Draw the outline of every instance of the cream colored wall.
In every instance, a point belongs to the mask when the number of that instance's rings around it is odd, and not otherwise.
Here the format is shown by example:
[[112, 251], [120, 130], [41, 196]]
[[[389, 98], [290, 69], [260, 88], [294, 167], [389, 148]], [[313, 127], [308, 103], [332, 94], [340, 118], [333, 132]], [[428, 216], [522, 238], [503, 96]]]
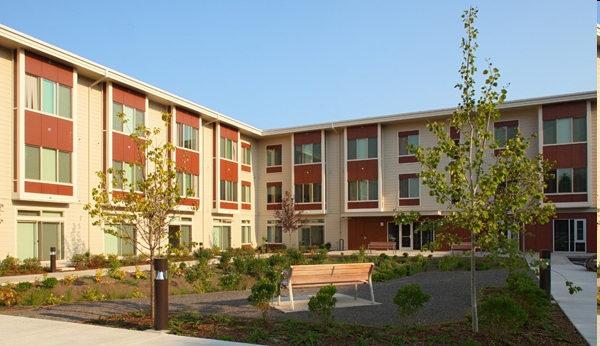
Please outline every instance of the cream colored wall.
[[194, 218], [193, 233], [192, 238], [194, 242], [203, 242], [205, 246], [208, 246], [212, 230], [213, 185], [213, 178], [214, 174], [213, 170], [214, 160], [213, 149], [214, 145], [213, 130], [215, 123], [210, 124], [201, 124], [200, 133], [201, 139], [200, 156], [201, 154], [200, 163], [201, 165], [200, 170], [201, 206]]
[[[344, 191], [344, 187], [346, 183], [344, 180], [344, 160], [345, 154], [344, 147], [344, 137], [343, 130], [340, 129], [336, 131], [326, 131], [325, 148], [326, 152], [324, 157], [325, 163], [325, 187], [326, 191], [325, 200], [327, 213], [324, 217], [325, 221], [325, 242], [330, 242], [332, 245], [332, 250], [339, 250], [339, 238], [347, 239], [347, 238], [347, 222], [342, 220], [341, 215], [343, 213], [345, 200]], [[347, 240], [346, 239], [345, 244], [347, 248]], [[323, 219], [323, 216], [318, 217]]]
[[12, 52], [11, 50], [0, 47], [0, 142], [4, 149], [0, 151], [0, 179], [3, 183], [0, 186], [0, 202], [3, 206], [0, 210], [0, 229], [2, 236], [0, 236], [0, 255], [2, 258], [8, 254], [16, 257], [16, 249], [15, 228], [16, 230], [15, 217], [16, 211], [12, 205], [11, 198], [13, 183], [13, 110], [13, 71]]

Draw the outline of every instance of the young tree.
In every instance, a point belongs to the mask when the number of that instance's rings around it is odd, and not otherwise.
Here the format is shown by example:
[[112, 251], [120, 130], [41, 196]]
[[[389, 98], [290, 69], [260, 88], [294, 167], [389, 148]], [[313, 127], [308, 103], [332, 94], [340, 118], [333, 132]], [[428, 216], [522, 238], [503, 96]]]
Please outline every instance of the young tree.
[[[160, 254], [162, 242], [169, 236], [169, 225], [173, 216], [178, 213], [178, 206], [181, 199], [180, 187], [177, 181], [178, 168], [172, 158], [175, 148], [171, 142], [162, 142], [159, 136], [161, 132], [160, 128], [150, 128], [139, 124], [136, 129], [130, 136], [137, 147], [135, 162], [129, 164], [129, 172], [136, 172], [135, 179], [125, 175], [125, 169], [111, 167], [105, 172], [95, 172], [99, 179], [98, 187], [92, 189], [93, 203], [86, 204], [84, 208], [94, 220], [93, 225], [103, 227], [103, 231], [124, 240], [135, 247], [138, 253], [148, 254], [151, 265], [151, 315], [154, 319], [154, 259]], [[166, 129], [171, 115], [163, 112], [162, 117]], [[194, 191], [188, 190], [184, 194], [191, 195]], [[120, 114], [121, 119], [125, 123], [124, 114]], [[109, 184], [116, 189], [111, 192]]]
[[[517, 239], [508, 235], [524, 234], [526, 225], [547, 222], [554, 213], [554, 206], [544, 197], [543, 188], [551, 165], [539, 155], [533, 157], [527, 154], [530, 140], [526, 138], [517, 130], [514, 138], [501, 143], [494, 138], [493, 123], [499, 119], [500, 113], [496, 108], [506, 99], [506, 90], [498, 87], [499, 71], [486, 59], [487, 67], [482, 72], [484, 79], [483, 85], [477, 93], [475, 78], [476, 73], [475, 52], [478, 46], [476, 42], [478, 31], [473, 25], [477, 15], [477, 9], [471, 8], [462, 15], [466, 36], [462, 40], [463, 61], [460, 70], [461, 82], [454, 86], [461, 92], [461, 101], [449, 121], [449, 125], [460, 133], [460, 140], [456, 142], [451, 138], [449, 129], [444, 122], [430, 122], [427, 126], [429, 131], [437, 137], [437, 145], [430, 148], [410, 148], [422, 166], [421, 177], [424, 185], [428, 187], [430, 195], [447, 208], [440, 221], [445, 230], [462, 229], [470, 232], [471, 252], [471, 303], [473, 332], [478, 331], [475, 247], [479, 247], [513, 260], [506, 262], [512, 267], [523, 262], [523, 254], [519, 248]], [[419, 213], [413, 212], [406, 214], [400, 211], [395, 214], [396, 224], [408, 223], [420, 218]]]
[[283, 196], [280, 209], [275, 210], [274, 216], [275, 216], [277, 222], [277, 226], [282, 228], [282, 232], [289, 234], [290, 240], [290, 245], [292, 245], [292, 234], [300, 228], [304, 223], [301, 217], [302, 215], [302, 210], [296, 210], [294, 196], [289, 193], [291, 192], [286, 191], [284, 196]]

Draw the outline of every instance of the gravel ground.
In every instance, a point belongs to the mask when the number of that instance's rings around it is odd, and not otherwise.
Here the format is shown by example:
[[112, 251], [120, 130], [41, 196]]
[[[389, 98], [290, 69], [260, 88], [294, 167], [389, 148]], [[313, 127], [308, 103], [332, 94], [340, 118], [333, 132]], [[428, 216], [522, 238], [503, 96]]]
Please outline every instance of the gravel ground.
[[[397, 325], [400, 321], [393, 299], [399, 288], [407, 284], [418, 283], [423, 291], [431, 295], [431, 299], [415, 317], [414, 320], [425, 324], [464, 320], [470, 309], [470, 271], [459, 271], [455, 272], [426, 272], [416, 275], [374, 284], [375, 301], [383, 304], [358, 307], [334, 309], [335, 321], [354, 324], [376, 326]], [[80, 322], [121, 313], [140, 310], [147, 310], [149, 306], [149, 298], [96, 302], [74, 303], [19, 310], [6, 310], [2, 313], [23, 316], [73, 322]], [[222, 292], [169, 296], [169, 313], [192, 312], [250, 318], [260, 318], [260, 313], [247, 301], [250, 291]], [[505, 286], [508, 270], [477, 271], [477, 289], [487, 286]], [[283, 313], [273, 308], [270, 319], [284, 319], [293, 318], [304, 321], [311, 320], [308, 312]], [[370, 300], [369, 290], [366, 285], [358, 288], [358, 297]], [[318, 289], [294, 289], [295, 296], [314, 294]], [[354, 287], [338, 287], [338, 293], [354, 296]], [[286, 295], [287, 291], [283, 290], [282, 295]]]

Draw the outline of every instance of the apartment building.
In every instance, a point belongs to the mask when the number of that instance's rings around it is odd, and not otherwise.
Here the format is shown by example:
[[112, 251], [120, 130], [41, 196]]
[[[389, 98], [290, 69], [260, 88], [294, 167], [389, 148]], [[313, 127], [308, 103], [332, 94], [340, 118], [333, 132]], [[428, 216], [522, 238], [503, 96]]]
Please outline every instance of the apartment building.
[[[113, 167], [124, 170], [127, 177], [134, 180], [144, 172], [129, 165], [134, 159], [136, 148], [129, 136], [135, 124], [162, 127], [161, 112], [172, 114], [164, 139], [176, 144], [175, 159], [185, 170], [178, 175], [180, 186], [194, 189], [194, 194], [183, 199], [180, 213], [173, 220], [169, 230], [182, 235], [175, 242], [195, 242], [222, 248], [278, 243], [294, 246], [331, 243], [334, 250], [353, 250], [372, 241], [396, 241], [400, 250], [418, 249], [436, 237], [435, 230], [415, 234], [413, 225], [394, 225], [393, 210], [418, 210], [424, 215], [439, 216], [445, 208], [435, 202], [417, 176], [420, 166], [406, 149], [408, 144], [431, 146], [436, 142], [425, 126], [428, 120], [449, 118], [453, 110], [449, 109], [360, 119], [273, 130], [261, 130], [6, 27], [0, 25], [0, 141], [4, 144], [0, 153], [0, 181], [1, 222], [0, 254], [23, 258], [49, 259], [50, 247], [56, 247], [58, 258], [67, 259], [75, 253], [112, 253], [122, 255], [134, 252], [132, 246], [94, 226], [83, 206], [91, 201], [91, 190], [98, 185], [97, 172]], [[596, 253], [598, 193], [596, 91], [507, 102], [501, 107], [502, 117], [495, 125], [496, 135], [508, 138], [517, 126], [525, 135], [540, 134], [527, 155], [541, 153], [555, 162], [557, 180], [550, 182], [546, 194], [557, 206], [557, 217], [547, 224], [529, 227], [535, 237], [522, 239], [523, 246], [532, 250], [547, 249], [565, 252]], [[302, 228], [290, 236], [276, 226], [274, 214], [287, 190], [294, 195], [306, 221]], [[128, 122], [124, 125], [115, 114], [123, 112]], [[116, 186], [111, 193], [117, 193], [126, 187]]]

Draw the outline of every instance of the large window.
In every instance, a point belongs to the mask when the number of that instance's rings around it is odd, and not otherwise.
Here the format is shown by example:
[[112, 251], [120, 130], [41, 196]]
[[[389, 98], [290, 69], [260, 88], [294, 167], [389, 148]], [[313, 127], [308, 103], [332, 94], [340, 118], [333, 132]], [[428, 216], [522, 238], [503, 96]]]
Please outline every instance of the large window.
[[419, 177], [412, 177], [408, 178], [399, 178], [399, 198], [419, 198], [419, 192], [420, 188], [419, 183]]
[[[121, 132], [128, 134], [134, 133], [139, 125], [145, 125], [144, 120], [145, 116], [144, 111], [119, 103], [113, 101], [113, 130]], [[123, 112], [123, 120], [118, 116]]]
[[242, 220], [241, 233], [241, 240], [242, 244], [249, 244], [252, 242], [250, 220]]
[[221, 180], [220, 183], [220, 199], [223, 201], [237, 202], [237, 182], [229, 181], [225, 180]]
[[276, 203], [281, 203], [282, 201], [282, 186], [280, 185], [276, 185], [274, 186], [267, 186], [267, 203], [273, 204]]
[[26, 93], [26, 107], [35, 110], [61, 116], [67, 118], [71, 118], [71, 87], [60, 84], [52, 81], [27, 74], [25, 83]]
[[377, 137], [371, 138], [350, 139], [347, 144], [348, 148], [348, 160], [367, 159], [374, 158], [378, 158], [378, 154]]
[[267, 167], [277, 166], [281, 166], [282, 164], [282, 152], [281, 147], [268, 147], [267, 150]]
[[220, 138], [220, 157], [223, 158], [234, 161], [237, 161], [237, 142], [227, 138], [221, 137]]
[[[17, 257], [22, 260], [29, 258], [36, 258], [41, 261], [46, 261], [50, 260], [50, 247], [55, 247], [57, 251], [56, 255], [59, 260], [64, 258], [64, 216], [62, 211], [17, 210], [17, 228], [16, 243]], [[78, 248], [83, 252], [84, 248]]]
[[360, 180], [356, 181], [348, 181], [348, 201], [357, 201], [378, 200], [378, 180]]
[[[187, 246], [191, 244], [191, 225], [175, 225], [171, 224], [169, 227], [169, 243], [173, 248], [177, 248], [181, 246]], [[191, 217], [190, 220], [191, 222]]]
[[505, 147], [508, 140], [516, 138], [517, 126], [513, 125], [507, 125], [503, 126], [496, 126], [494, 129], [494, 135], [495, 139], [498, 143], [498, 147], [500, 148], [504, 148]]
[[295, 203], [319, 203], [322, 201], [321, 194], [321, 183], [313, 183], [309, 184], [295, 184]]
[[586, 252], [586, 224], [584, 219], [567, 219], [565, 220], [554, 220], [554, 251], [573, 252]]
[[212, 245], [224, 250], [231, 248], [231, 226], [213, 226], [213, 230], [212, 234], [213, 238]]
[[134, 255], [136, 252], [135, 246], [136, 236], [133, 225], [124, 225], [120, 227], [110, 225], [105, 228], [111, 229], [116, 234], [104, 233], [104, 254], [114, 254], [119, 256]]
[[301, 228], [298, 233], [298, 240], [300, 246], [305, 246], [320, 245], [324, 244], [324, 225], [308, 225]]
[[196, 151], [198, 151], [198, 129], [185, 124], [177, 123], [177, 145], [180, 147]]
[[580, 193], [587, 192], [587, 168], [560, 168], [549, 172], [554, 176], [546, 182], [547, 186], [544, 192], [548, 194], [557, 193]]
[[50, 182], [71, 183], [71, 153], [58, 150], [34, 146], [26, 145], [25, 148], [25, 179], [40, 180]]
[[295, 148], [294, 162], [297, 164], [316, 163], [321, 162], [321, 143], [313, 143], [315, 144], [310, 144], [296, 145]]
[[406, 133], [399, 133], [399, 137], [398, 141], [399, 145], [399, 156], [409, 156], [413, 155], [409, 150], [409, 146], [415, 146], [415, 147], [419, 145], [419, 136], [418, 132], [414, 134], [411, 130], [410, 134]]
[[143, 171], [142, 167], [130, 163], [118, 161], [113, 161], [113, 186], [115, 189], [126, 190], [131, 190], [133, 186], [135, 191], [141, 191], [140, 182], [142, 182], [144, 178]]
[[586, 142], [586, 127], [586, 117], [581, 117], [579, 118], [567, 118], [544, 121], [543, 126], [544, 135], [543, 144], [559, 144], [577, 142]]
[[276, 221], [268, 221], [267, 232], [267, 242], [272, 243], [282, 243], [282, 229], [280, 226], [276, 226]]
[[241, 161], [242, 159], [242, 164], [249, 166], [251, 166], [251, 149], [250, 147], [243, 144], [242, 145], [242, 156]]
[[198, 197], [199, 182], [198, 184], [199, 179], [198, 175], [196, 175], [179, 172], [177, 175], [177, 182], [179, 186], [179, 193], [181, 197]]
[[242, 184], [242, 192], [241, 190], [242, 198], [242, 202], [245, 203], [251, 203], [251, 186], [249, 185]]

